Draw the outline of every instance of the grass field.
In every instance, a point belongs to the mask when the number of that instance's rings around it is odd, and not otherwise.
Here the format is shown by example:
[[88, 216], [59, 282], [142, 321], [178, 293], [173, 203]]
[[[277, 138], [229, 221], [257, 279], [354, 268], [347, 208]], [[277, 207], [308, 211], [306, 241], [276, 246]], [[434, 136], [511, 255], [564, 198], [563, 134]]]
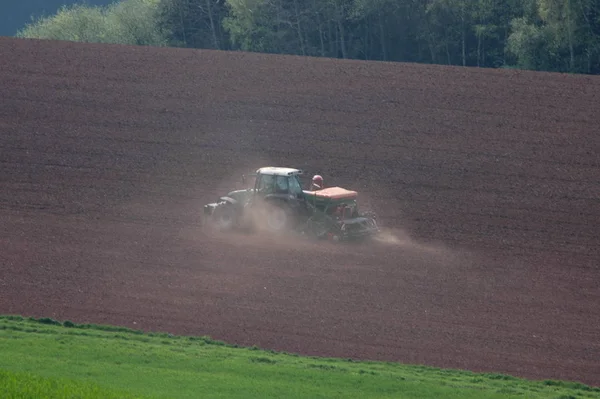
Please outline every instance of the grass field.
[[32, 373], [22, 372], [12, 372], [0, 370], [0, 397], [8, 399], [11, 398], [22, 398], [69, 399], [78, 398], [82, 399], [89, 398], [118, 399], [140, 398], [141, 396], [131, 394], [125, 391], [112, 390], [107, 388], [101, 387], [97, 384], [60, 378], [44, 378]]
[[359, 362], [348, 359], [311, 358], [225, 344], [206, 337], [187, 337], [142, 332], [118, 327], [91, 325], [78, 325], [67, 321], [62, 323], [51, 319], [26, 319], [19, 316], [0, 316], [0, 396], [4, 398], [93, 398], [100, 397], [190, 398], [205, 397], [232, 398], [299, 397], [322, 398], [374, 397], [387, 398], [600, 398], [600, 389], [576, 383], [555, 381], [531, 381], [498, 374], [484, 374], [378, 362]]

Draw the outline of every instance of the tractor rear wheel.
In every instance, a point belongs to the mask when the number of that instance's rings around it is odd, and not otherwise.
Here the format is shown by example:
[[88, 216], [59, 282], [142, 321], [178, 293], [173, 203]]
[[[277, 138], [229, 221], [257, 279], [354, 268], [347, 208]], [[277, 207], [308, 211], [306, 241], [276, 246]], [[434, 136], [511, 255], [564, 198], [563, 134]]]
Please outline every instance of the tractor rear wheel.
[[273, 233], [280, 233], [291, 229], [293, 218], [292, 214], [288, 207], [284, 204], [270, 204], [266, 207], [265, 224], [266, 228]]

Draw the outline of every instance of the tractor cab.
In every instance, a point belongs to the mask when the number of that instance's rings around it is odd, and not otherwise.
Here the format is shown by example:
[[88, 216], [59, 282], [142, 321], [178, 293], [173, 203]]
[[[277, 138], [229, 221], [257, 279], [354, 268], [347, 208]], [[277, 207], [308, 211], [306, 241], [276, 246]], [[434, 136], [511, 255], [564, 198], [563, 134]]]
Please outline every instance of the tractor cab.
[[[256, 173], [251, 175], [255, 177], [253, 192], [261, 196], [279, 197], [283, 198], [296, 199], [302, 198], [302, 188], [299, 176], [303, 173], [298, 169], [279, 167], [264, 167], [257, 170]], [[243, 179], [245, 182], [245, 175]]]

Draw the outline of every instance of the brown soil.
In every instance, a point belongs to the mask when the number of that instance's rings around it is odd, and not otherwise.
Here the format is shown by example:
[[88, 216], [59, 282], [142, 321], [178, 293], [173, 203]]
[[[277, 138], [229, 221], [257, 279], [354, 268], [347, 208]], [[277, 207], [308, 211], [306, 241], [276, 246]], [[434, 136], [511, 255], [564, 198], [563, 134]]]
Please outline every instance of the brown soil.
[[[134, 328], [209, 336], [230, 342], [304, 354], [386, 360], [503, 373], [542, 379], [568, 379], [600, 385], [600, 308], [598, 226], [600, 222], [599, 77], [289, 57], [253, 54], [31, 41], [0, 38], [0, 187], [0, 313], [123, 325]], [[269, 164], [299, 167], [324, 176], [326, 183], [358, 190], [364, 203], [378, 212], [388, 240], [371, 246], [341, 246], [244, 235], [212, 236], [200, 227], [201, 206], [239, 185], [240, 173]]]

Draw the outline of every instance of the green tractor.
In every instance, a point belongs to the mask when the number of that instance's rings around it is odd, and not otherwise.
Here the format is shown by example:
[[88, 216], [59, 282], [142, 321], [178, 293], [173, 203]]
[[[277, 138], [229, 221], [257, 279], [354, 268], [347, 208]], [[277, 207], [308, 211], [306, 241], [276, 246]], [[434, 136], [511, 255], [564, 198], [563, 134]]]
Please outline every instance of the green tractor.
[[[358, 213], [357, 192], [338, 187], [322, 188], [318, 187], [314, 190], [303, 190], [300, 177], [304, 174], [298, 169], [279, 167], [262, 167], [250, 176], [255, 176], [254, 187], [232, 191], [215, 202], [204, 205], [204, 214], [208, 219], [210, 224], [220, 230], [244, 229], [248, 230], [263, 229], [273, 233], [283, 233], [291, 231], [317, 238], [327, 238], [338, 241], [371, 237], [379, 232], [375, 216], [371, 213]], [[242, 180], [246, 182], [246, 176], [242, 176]]]

